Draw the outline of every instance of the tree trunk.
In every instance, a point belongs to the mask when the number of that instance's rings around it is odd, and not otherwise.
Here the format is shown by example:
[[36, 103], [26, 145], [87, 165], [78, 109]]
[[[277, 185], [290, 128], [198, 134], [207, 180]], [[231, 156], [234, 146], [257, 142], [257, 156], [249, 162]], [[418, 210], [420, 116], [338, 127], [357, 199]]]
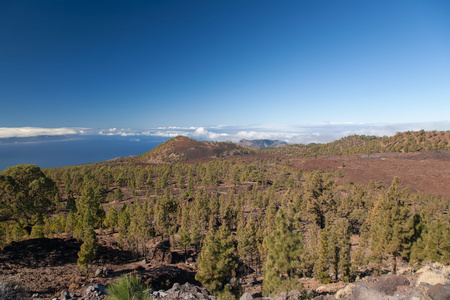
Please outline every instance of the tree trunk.
[[31, 235], [32, 227], [30, 224], [27, 224], [27, 225], [22, 228], [26, 231], [26, 232], [29, 237]]
[[397, 269], [397, 258], [394, 254], [393, 258], [392, 267], [392, 272], [395, 276], [396, 275]]

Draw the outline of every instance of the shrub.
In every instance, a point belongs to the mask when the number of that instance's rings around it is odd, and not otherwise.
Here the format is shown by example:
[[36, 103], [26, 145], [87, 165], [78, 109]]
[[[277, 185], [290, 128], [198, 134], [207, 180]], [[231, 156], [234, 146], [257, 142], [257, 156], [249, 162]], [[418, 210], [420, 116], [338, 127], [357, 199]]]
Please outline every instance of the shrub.
[[132, 275], [128, 274], [123, 276], [116, 282], [107, 287], [107, 288], [108, 300], [150, 300], [150, 288], [142, 283], [140, 277], [136, 275]]

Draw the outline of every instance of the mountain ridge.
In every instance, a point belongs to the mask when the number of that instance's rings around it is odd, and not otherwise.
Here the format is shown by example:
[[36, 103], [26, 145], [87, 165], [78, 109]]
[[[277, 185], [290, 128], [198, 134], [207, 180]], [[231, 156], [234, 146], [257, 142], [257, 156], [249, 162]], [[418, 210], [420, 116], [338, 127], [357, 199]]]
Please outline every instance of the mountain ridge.
[[272, 148], [276, 148], [281, 147], [287, 145], [287, 142], [278, 140], [264, 139], [249, 140], [245, 139], [241, 139], [238, 143], [239, 145], [250, 148], [254, 150]]

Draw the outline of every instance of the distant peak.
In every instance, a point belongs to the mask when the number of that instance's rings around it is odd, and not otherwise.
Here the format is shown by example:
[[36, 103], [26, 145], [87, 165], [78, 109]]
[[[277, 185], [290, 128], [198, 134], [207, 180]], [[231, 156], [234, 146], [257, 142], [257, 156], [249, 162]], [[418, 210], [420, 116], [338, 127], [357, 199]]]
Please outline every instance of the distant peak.
[[256, 149], [277, 148], [283, 146], [287, 144], [287, 142], [278, 140], [262, 139], [254, 140], [250, 140], [242, 139], [238, 144], [249, 148]]

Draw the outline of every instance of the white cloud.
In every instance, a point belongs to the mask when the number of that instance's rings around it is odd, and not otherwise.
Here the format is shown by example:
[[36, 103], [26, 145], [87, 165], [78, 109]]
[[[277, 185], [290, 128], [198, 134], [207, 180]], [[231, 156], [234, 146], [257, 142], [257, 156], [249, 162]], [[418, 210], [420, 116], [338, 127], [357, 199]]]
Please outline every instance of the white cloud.
[[324, 143], [339, 139], [346, 136], [353, 135], [364, 135], [387, 136], [394, 135], [397, 131], [418, 130], [422, 129], [429, 130], [448, 130], [450, 127], [450, 122], [444, 120], [443, 122], [425, 123], [403, 123], [381, 124], [369, 124], [346, 122], [328, 122], [323, 124], [307, 125], [296, 125], [268, 124], [236, 126], [224, 125], [215, 125], [200, 127], [180, 127], [176, 126], [160, 127], [143, 131], [121, 129], [119, 132], [133, 132], [134, 135], [141, 135], [167, 137], [173, 137], [181, 135], [203, 140], [226, 141], [238, 142], [242, 139], [268, 139], [285, 141], [289, 143], [300, 143], [304, 144], [313, 143]]
[[186, 136], [188, 135], [184, 132], [174, 131], [157, 131], [155, 132], [148, 132], [144, 135], [152, 136], [169, 137], [175, 137], [181, 135]]
[[198, 128], [196, 127], [192, 127], [194, 126], [188, 127], [171, 126], [167, 126], [169, 127], [158, 127], [155, 129], [162, 130], [172, 130], [176, 129], [183, 130], [194, 130]]
[[101, 135], [112, 136], [119, 135], [125, 137], [130, 136], [141, 135], [141, 132], [135, 130], [129, 129], [124, 129], [111, 128], [107, 129], [102, 129], [98, 131], [98, 134]]
[[446, 121], [441, 122], [425, 123], [400, 123], [378, 124], [368, 124], [347, 122], [331, 123], [301, 126], [297, 125], [264, 124], [260, 125], [231, 126], [221, 125], [200, 127], [194, 130], [183, 130], [184, 135], [200, 139], [237, 142], [243, 139], [268, 139], [285, 141], [289, 143], [300, 143], [304, 144], [313, 143], [324, 143], [339, 139], [346, 136], [355, 135], [391, 136], [400, 131], [417, 130], [423, 129], [428, 130], [446, 130], [450, 129], [450, 122]]
[[268, 124], [235, 126], [225, 125], [215, 125], [200, 127], [185, 127], [173, 126], [153, 128], [142, 130], [118, 128], [99, 129], [79, 128], [49, 128], [27, 127], [0, 127], [0, 138], [50, 136], [78, 135], [76, 134], [88, 135], [129, 136], [133, 136], [137, 138], [140, 136], [150, 136], [171, 138], [181, 135], [201, 140], [224, 141], [229, 141], [238, 142], [242, 139], [247, 139], [251, 140], [262, 139], [280, 140], [290, 143], [300, 143], [304, 144], [313, 143], [324, 143], [339, 139], [346, 136], [355, 135], [391, 136], [400, 131], [406, 131], [410, 130], [417, 131], [421, 129], [428, 130], [450, 130], [450, 121], [442, 121], [440, 122], [430, 122], [375, 124], [354, 124], [350, 122], [329, 123], [310, 125], [296, 125]]
[[15, 138], [13, 137], [22, 138], [28, 137], [47, 136], [54, 136], [69, 135], [82, 134], [86, 131], [82, 129], [66, 128], [50, 128], [28, 127], [0, 127], [0, 138]]
[[229, 136], [229, 134], [225, 133], [215, 133], [207, 130], [203, 127], [200, 127], [198, 128], [191, 134], [195, 137], [204, 138], [212, 140], [224, 140], [222, 139]]

